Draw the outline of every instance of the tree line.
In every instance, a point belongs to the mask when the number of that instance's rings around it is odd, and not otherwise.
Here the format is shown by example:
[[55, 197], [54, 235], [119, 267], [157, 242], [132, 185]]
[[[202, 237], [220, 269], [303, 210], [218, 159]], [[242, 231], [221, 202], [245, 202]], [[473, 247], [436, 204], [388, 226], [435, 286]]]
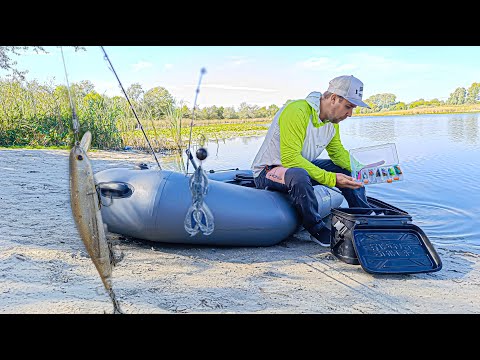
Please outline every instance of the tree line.
[[[67, 86], [50, 83], [40, 84], [37, 80], [28, 81], [13, 77], [0, 80], [0, 146], [73, 146], [72, 115]], [[77, 111], [81, 129], [88, 129], [92, 132], [94, 141], [92, 145], [101, 148], [118, 149], [123, 147], [123, 143], [121, 133], [138, 130], [138, 124], [125, 97], [121, 96], [110, 96], [99, 94], [91, 81], [86, 80], [71, 84], [70, 92]], [[139, 83], [134, 83], [126, 91], [128, 96], [142, 123], [146, 128], [165, 127], [172, 128], [172, 133], [180, 129], [182, 119], [191, 119], [193, 110], [173, 97], [168, 90], [160, 86], [149, 89], [145, 91]], [[364, 101], [371, 106], [371, 109], [357, 107], [353, 113], [362, 114], [411, 109], [417, 107], [433, 107], [445, 105], [455, 105], [474, 104], [479, 102], [480, 83], [474, 83], [467, 89], [458, 87], [446, 101], [420, 99], [407, 104], [396, 100], [396, 95], [387, 93], [372, 95]], [[265, 108], [243, 102], [237, 109], [233, 107], [212, 106], [195, 109], [195, 120], [218, 120], [272, 118], [279, 108], [275, 103]]]
[[[40, 84], [37, 80], [27, 81], [14, 78], [0, 80], [0, 146], [73, 146], [72, 113], [67, 86], [50, 83]], [[125, 97], [121, 96], [110, 96], [96, 92], [91, 81], [85, 80], [78, 83], [71, 83], [70, 91], [79, 121], [81, 129], [89, 129], [92, 133], [94, 141], [93, 146], [118, 149], [123, 146], [120, 133], [138, 130], [138, 124]], [[174, 98], [167, 89], [159, 86], [145, 91], [140, 84], [134, 83], [126, 90], [128, 97], [140, 120], [148, 129], [157, 126], [178, 129], [181, 119], [191, 119], [194, 110]], [[242, 103], [236, 111], [234, 107], [197, 107], [194, 119], [201, 120], [245, 119], [266, 118], [273, 116], [279, 108], [275, 105], [264, 107]]]
[[423, 98], [407, 103], [396, 100], [396, 95], [390, 93], [378, 94], [369, 97], [365, 101], [372, 109], [357, 107], [353, 113], [364, 114], [391, 111], [406, 110], [421, 107], [436, 107], [448, 105], [463, 105], [476, 104], [480, 103], [479, 95], [480, 93], [480, 83], [473, 82], [468, 89], [461, 87], [459, 87], [452, 92], [447, 100], [445, 101], [434, 99], [428, 101], [423, 99]]

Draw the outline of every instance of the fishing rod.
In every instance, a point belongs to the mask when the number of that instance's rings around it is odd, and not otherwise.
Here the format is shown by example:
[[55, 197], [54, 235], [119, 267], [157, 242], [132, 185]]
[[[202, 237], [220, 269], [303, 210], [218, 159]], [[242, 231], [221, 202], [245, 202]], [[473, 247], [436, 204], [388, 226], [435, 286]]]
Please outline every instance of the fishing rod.
[[193, 159], [190, 149], [191, 144], [192, 132], [195, 111], [197, 100], [198, 95], [200, 91], [200, 86], [203, 75], [206, 73], [206, 69], [202, 67], [198, 84], [196, 89], [196, 93], [194, 101], [194, 103], [192, 111], [192, 117], [190, 125], [190, 132], [188, 146], [186, 152], [188, 158], [187, 161], [186, 174], [188, 174], [188, 168], [189, 160], [191, 161], [196, 171], [197, 167]]
[[103, 50], [105, 60], [107, 60], [110, 66], [110, 69], [114, 74], [120, 86], [122, 91], [125, 96], [128, 103], [136, 119], [145, 138], [147, 143], [149, 146], [151, 150], [157, 164], [160, 170], [162, 169], [158, 160], [155, 154], [155, 152], [150, 143], [141, 123], [132, 104], [131, 103], [129, 98], [115, 70], [103, 46], [101, 46], [102, 52]]
[[67, 73], [64, 56], [63, 52], [63, 48], [60, 46], [65, 75], [67, 86], [67, 88], [70, 104], [72, 111], [72, 118], [74, 134], [75, 141], [78, 145], [79, 129], [79, 122], [77, 117], [75, 105], [72, 99], [72, 97], [70, 91], [70, 87], [68, 79]]

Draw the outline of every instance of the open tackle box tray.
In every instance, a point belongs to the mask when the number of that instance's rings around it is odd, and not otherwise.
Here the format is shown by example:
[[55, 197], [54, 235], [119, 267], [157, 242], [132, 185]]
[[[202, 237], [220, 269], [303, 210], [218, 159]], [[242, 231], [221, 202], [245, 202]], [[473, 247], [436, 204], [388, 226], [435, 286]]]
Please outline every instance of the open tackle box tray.
[[361, 182], [365, 185], [384, 183], [395, 183], [403, 180], [404, 178], [403, 170], [401, 169], [397, 152], [396, 147], [394, 143], [385, 144], [353, 149], [349, 151], [352, 176], [356, 181]]
[[412, 223], [412, 217], [406, 212], [373, 198], [367, 197], [367, 201], [376, 208], [333, 208], [331, 214], [331, 251], [334, 256], [347, 263], [361, 266], [366, 272], [374, 274], [402, 274], [432, 272], [440, 270], [442, 266], [441, 259], [426, 235], [420, 228]]

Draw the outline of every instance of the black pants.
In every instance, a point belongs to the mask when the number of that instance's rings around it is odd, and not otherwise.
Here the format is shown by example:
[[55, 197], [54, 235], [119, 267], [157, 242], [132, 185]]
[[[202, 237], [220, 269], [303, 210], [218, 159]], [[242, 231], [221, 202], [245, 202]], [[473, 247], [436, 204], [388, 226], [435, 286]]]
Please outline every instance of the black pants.
[[[318, 211], [318, 204], [313, 187], [315, 185], [319, 185], [319, 183], [311, 178], [305, 169], [299, 168], [288, 168], [284, 175], [285, 184], [279, 183], [266, 178], [266, 167], [254, 180], [257, 188], [263, 189], [267, 188], [281, 192], [288, 193], [297, 211], [301, 217], [303, 227], [312, 234], [321, 229], [325, 225]], [[365, 187], [358, 188], [360, 189], [339, 188], [348, 203], [349, 207], [371, 207], [366, 198]], [[342, 173], [351, 176], [351, 172], [336, 165], [330, 159], [315, 159], [312, 163], [318, 167], [327, 171], [338, 173]]]

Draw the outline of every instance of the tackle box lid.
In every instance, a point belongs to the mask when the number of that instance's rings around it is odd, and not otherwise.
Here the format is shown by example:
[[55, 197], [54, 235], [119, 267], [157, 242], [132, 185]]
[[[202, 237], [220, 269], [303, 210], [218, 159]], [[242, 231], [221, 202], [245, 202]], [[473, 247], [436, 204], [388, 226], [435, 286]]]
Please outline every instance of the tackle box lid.
[[397, 225], [379, 226], [377, 221], [374, 226], [368, 224], [356, 223], [352, 231], [353, 243], [359, 261], [361, 266], [366, 272], [374, 274], [404, 274], [434, 272], [440, 270], [442, 267], [441, 259], [426, 235], [421, 228], [411, 223], [406, 223]]

